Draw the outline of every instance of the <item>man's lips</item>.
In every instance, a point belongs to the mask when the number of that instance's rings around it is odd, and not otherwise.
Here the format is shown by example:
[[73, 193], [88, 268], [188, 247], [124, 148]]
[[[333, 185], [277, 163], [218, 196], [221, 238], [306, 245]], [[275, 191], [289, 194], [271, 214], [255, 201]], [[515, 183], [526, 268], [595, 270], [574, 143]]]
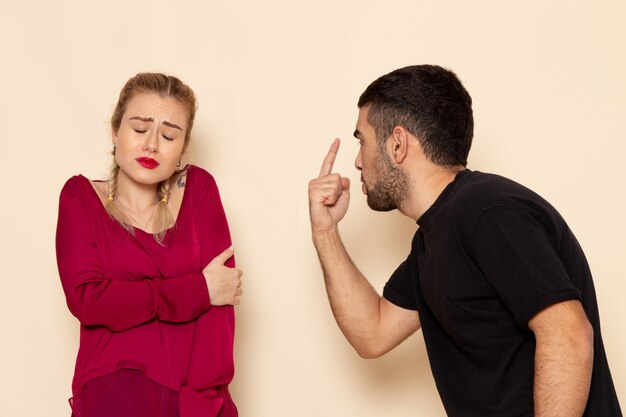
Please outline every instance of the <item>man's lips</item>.
[[151, 158], [145, 157], [139, 157], [141, 158], [136, 158], [136, 161], [145, 168], [149, 169], [153, 169], [157, 168], [160, 164], [155, 160]]

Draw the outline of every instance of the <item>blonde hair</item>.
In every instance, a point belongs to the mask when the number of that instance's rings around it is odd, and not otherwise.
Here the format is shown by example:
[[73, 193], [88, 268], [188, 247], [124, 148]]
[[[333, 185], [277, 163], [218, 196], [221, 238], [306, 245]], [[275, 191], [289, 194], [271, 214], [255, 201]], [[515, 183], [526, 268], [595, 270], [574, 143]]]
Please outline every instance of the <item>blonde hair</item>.
[[[188, 145], [194, 121], [197, 106], [197, 102], [193, 90], [176, 77], [158, 73], [140, 73], [127, 81], [120, 93], [115, 109], [111, 118], [111, 126], [113, 133], [117, 133], [120, 127], [123, 115], [129, 103], [136, 94], [146, 92], [158, 94], [162, 97], [174, 98], [185, 107], [188, 113], [188, 117], [183, 149]], [[167, 205], [170, 197], [170, 187], [175, 177], [180, 171], [176, 170], [171, 177], [160, 182], [157, 187], [157, 193], [159, 200], [153, 216], [154, 239], [160, 244], [163, 242], [167, 229], [174, 225], [173, 216]], [[117, 189], [117, 179], [120, 167], [114, 160], [109, 180], [109, 190], [106, 208], [110, 216], [117, 220], [129, 233], [134, 234], [135, 230], [132, 226], [130, 220], [122, 208], [116, 202], [115, 196]]]

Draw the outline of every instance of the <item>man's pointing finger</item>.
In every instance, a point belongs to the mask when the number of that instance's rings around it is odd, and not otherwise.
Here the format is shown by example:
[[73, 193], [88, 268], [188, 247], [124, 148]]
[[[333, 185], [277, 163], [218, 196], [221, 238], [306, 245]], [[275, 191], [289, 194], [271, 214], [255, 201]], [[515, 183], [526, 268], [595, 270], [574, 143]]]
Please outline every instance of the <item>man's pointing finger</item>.
[[332, 171], [332, 170], [340, 144], [340, 139], [336, 138], [331, 145], [330, 149], [323, 162], [321, 168], [319, 176], [320, 178], [324, 176], [329, 175]]

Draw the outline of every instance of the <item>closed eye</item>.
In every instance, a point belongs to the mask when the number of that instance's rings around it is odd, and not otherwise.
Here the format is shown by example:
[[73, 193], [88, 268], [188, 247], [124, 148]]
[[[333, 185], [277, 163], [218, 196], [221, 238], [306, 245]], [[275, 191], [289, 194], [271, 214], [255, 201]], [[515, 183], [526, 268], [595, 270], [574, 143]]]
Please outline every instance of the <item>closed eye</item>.
[[169, 141], [173, 141], [174, 139], [174, 138], [166, 136], [167, 135], [162, 135], [164, 139], [165, 139]]
[[140, 133], [141, 134], [146, 132], [146, 130], [136, 129], [133, 130], [137, 133]]

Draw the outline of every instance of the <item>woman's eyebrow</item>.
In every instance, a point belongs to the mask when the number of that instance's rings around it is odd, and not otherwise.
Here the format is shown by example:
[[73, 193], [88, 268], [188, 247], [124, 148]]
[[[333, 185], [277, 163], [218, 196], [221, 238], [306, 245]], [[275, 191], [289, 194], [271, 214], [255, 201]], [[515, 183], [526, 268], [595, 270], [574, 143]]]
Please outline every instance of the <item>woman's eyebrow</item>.
[[[131, 119], [129, 120], [139, 120], [145, 122], [152, 122], [155, 120], [154, 119], [150, 117], [134, 116], [129, 118]], [[167, 121], [163, 121], [162, 124], [179, 130], [182, 131], [181, 127], [173, 123]]]
[[135, 117], [130, 117], [129, 120], [138, 120], [146, 122], [153, 122], [154, 120], [154, 119], [150, 117], [134, 116]]
[[179, 126], [173, 123], [167, 121], [163, 121], [162, 124], [179, 130], [182, 131], [182, 128]]

